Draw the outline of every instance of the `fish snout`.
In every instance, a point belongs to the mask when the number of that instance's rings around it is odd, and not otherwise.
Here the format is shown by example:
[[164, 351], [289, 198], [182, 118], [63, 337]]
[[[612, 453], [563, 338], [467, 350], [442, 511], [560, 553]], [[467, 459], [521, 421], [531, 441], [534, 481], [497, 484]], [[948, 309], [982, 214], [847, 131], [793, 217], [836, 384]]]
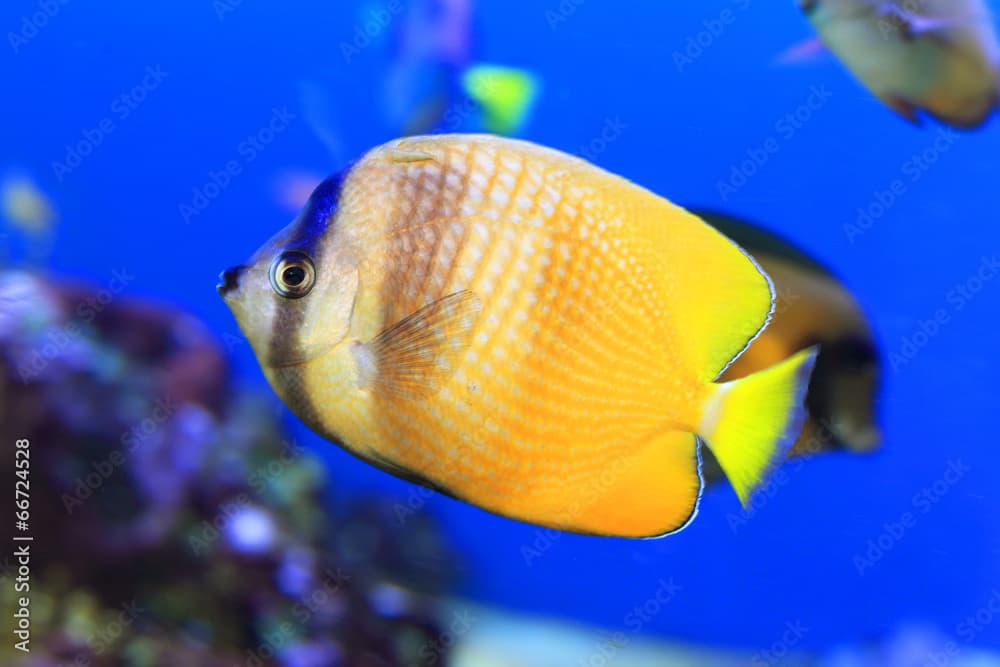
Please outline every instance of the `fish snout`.
[[217, 286], [217, 290], [220, 295], [225, 298], [233, 292], [238, 289], [240, 276], [244, 273], [247, 267], [243, 265], [237, 265], [227, 269], [220, 273], [219, 277], [220, 281]]

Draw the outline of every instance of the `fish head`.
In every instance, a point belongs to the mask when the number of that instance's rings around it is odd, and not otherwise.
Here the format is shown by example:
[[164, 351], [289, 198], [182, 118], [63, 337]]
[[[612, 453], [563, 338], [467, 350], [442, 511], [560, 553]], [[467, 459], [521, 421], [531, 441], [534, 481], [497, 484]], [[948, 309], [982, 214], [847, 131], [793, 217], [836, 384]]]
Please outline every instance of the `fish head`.
[[274, 368], [303, 364], [320, 356], [345, 339], [348, 333], [353, 306], [358, 292], [358, 264], [352, 244], [345, 243], [337, 222], [341, 213], [339, 201], [344, 178], [340, 175], [326, 179], [316, 188], [299, 216], [262, 246], [245, 263], [234, 266], [222, 272], [217, 290], [232, 311], [262, 366]]
[[877, 449], [881, 438], [877, 422], [876, 407], [880, 378], [880, 367], [877, 347], [870, 338], [858, 335], [848, 335], [841, 338], [823, 342], [817, 360], [807, 400], [810, 413], [832, 433], [836, 442], [849, 451], [861, 453]]

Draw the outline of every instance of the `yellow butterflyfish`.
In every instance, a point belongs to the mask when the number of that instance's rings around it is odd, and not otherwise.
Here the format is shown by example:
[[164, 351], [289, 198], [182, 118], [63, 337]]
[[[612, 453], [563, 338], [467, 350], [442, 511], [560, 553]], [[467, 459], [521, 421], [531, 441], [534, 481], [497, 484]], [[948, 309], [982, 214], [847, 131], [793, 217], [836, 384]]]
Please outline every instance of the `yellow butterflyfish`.
[[772, 367], [736, 381], [718, 384], [717, 377], [766, 325], [775, 298], [769, 278], [743, 250], [695, 216], [640, 187], [572, 156], [522, 141], [476, 134], [403, 138], [374, 149], [343, 174], [321, 183], [300, 215], [243, 264], [224, 271], [219, 289], [252, 345], [266, 377], [284, 402], [313, 430], [372, 464], [500, 515], [568, 531], [628, 537], [660, 536], [683, 528], [696, 513], [702, 485], [699, 469], [699, 443], [709, 445], [743, 503], [796, 439], [803, 420], [802, 399], [815, 353], [807, 349]]

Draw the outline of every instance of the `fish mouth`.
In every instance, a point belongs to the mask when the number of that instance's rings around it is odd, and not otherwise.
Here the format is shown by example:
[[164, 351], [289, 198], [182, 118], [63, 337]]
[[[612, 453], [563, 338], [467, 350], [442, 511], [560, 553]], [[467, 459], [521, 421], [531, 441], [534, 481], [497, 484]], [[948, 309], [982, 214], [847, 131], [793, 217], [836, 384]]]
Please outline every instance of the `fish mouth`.
[[237, 265], [224, 270], [219, 275], [219, 282], [216, 287], [218, 294], [224, 298], [230, 295], [238, 289], [240, 276], [244, 273], [247, 267], [243, 265]]

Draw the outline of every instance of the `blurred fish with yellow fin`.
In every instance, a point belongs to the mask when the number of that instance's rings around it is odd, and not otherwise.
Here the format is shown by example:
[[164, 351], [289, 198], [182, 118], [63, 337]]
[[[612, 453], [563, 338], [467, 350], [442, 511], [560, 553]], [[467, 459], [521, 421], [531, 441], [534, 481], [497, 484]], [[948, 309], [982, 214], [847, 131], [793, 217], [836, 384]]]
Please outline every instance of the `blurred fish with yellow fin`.
[[804, 414], [802, 401], [815, 353], [807, 349], [744, 379], [719, 383], [714, 380], [765, 326], [775, 303], [771, 282], [743, 250], [696, 217], [648, 191], [572, 156], [525, 142], [484, 135], [444, 135], [396, 140], [371, 151], [345, 173], [321, 183], [300, 215], [244, 264], [225, 270], [218, 288], [252, 345], [266, 377], [284, 402], [312, 429], [372, 464], [500, 515], [568, 531], [630, 537], [660, 536], [681, 529], [694, 517], [701, 492], [700, 443], [708, 444], [744, 504], [799, 434]]
[[989, 9], [983, 0], [800, 0], [800, 7], [826, 44], [859, 80], [885, 104], [909, 120], [917, 122], [921, 110], [948, 124], [961, 128], [972, 128], [984, 122], [996, 106], [1000, 91], [1000, 49]]
[[[783, 238], [763, 228], [725, 214], [712, 211], [691, 210], [697, 215], [748, 251], [772, 279], [777, 297], [776, 307], [769, 325], [739, 358], [723, 373], [722, 380], [739, 378], [768, 367], [818, 343], [819, 349], [805, 401], [810, 416], [789, 455], [802, 456], [832, 450], [844, 450], [855, 453], [866, 453], [878, 448], [881, 438], [877, 420], [877, 403], [881, 371], [878, 346], [866, 316], [855, 298], [830, 270]], [[716, 464], [706, 457], [705, 474], [707, 482], [722, 479], [722, 473]]]
[[474, 4], [471, 0], [412, 0], [398, 21], [392, 65], [385, 83], [386, 107], [393, 124], [406, 135], [459, 131], [471, 126], [497, 134], [517, 135], [530, 117], [540, 86], [537, 76], [527, 70], [475, 61]]
[[479, 64], [471, 67], [463, 75], [463, 88], [468, 95], [480, 105], [483, 114], [482, 123], [485, 129], [490, 132], [503, 135], [516, 135], [526, 122], [538, 93], [539, 84], [535, 76], [524, 70], [494, 65]]

